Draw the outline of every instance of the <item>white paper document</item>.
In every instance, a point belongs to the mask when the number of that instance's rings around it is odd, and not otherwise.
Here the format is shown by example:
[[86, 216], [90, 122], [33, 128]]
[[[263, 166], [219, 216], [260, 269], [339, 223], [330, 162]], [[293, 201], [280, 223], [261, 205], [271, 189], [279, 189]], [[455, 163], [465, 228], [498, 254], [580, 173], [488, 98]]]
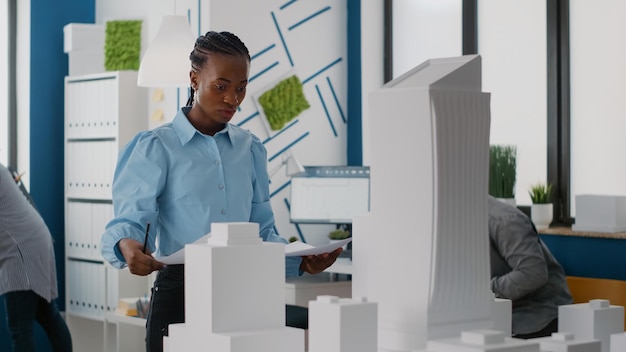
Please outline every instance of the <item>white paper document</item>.
[[345, 245], [352, 241], [352, 238], [348, 238], [343, 240], [324, 245], [318, 246], [313, 246], [299, 241], [293, 242], [285, 246], [285, 256], [298, 256], [315, 255], [332, 252], [336, 249]]
[[[298, 241], [285, 245], [285, 257], [294, 256], [316, 255], [331, 252], [338, 248], [343, 246], [350, 242], [353, 238], [349, 238], [336, 242], [319, 246], [314, 246]], [[155, 259], [167, 265], [184, 264], [184, 246], [182, 249], [168, 256], [163, 256], [155, 257]], [[210, 235], [208, 234], [193, 242], [196, 243], [206, 243]]]
[[[163, 256], [155, 257], [155, 259], [165, 264], [169, 265], [180, 264], [184, 264], [184, 247], [176, 252], [168, 256]], [[197, 240], [192, 243], [207, 243], [209, 236], [210, 238], [210, 233], [203, 236]]]

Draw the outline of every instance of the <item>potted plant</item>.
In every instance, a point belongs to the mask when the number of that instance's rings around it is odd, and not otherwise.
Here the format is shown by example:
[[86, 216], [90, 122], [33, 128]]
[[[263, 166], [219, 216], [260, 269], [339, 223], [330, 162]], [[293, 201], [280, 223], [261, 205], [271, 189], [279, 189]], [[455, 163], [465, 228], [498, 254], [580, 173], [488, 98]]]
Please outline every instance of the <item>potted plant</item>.
[[515, 205], [516, 162], [516, 147], [513, 145], [490, 145], [489, 175], [489, 194], [499, 199]]
[[[346, 239], [350, 237], [351, 237], [351, 233], [347, 230], [343, 229], [340, 229], [342, 228], [331, 231], [328, 235], [331, 243], [332, 243]], [[347, 244], [342, 247], [345, 249], [347, 248]]]
[[531, 219], [537, 229], [543, 229], [548, 228], [553, 218], [553, 205], [551, 201], [553, 186], [549, 183], [538, 182], [530, 187], [529, 194], [532, 202], [531, 209]]

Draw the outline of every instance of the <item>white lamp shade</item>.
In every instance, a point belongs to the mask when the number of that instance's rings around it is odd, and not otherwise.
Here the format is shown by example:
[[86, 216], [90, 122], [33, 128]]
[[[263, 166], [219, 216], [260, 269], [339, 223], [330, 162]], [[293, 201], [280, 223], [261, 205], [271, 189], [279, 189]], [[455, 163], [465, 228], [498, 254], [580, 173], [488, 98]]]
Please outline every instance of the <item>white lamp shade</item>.
[[190, 85], [189, 73], [191, 67], [189, 55], [193, 49], [196, 39], [192, 33], [186, 17], [187, 16], [171, 15], [163, 17], [161, 25], [156, 36], [150, 44], [143, 57], [139, 69], [138, 74], [137, 85], [145, 87], [185, 87]]

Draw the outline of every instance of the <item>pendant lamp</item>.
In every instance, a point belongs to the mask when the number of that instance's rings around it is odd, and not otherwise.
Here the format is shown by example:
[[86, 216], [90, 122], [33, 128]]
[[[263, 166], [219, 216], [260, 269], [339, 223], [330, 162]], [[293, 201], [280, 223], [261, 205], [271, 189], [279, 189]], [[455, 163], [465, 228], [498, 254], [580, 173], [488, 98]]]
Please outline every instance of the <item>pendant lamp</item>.
[[139, 69], [137, 82], [138, 86], [147, 87], [185, 87], [189, 85], [189, 74], [191, 66], [189, 56], [195, 43], [196, 38], [192, 33], [186, 16], [178, 15], [169, 15], [163, 17], [161, 25], [157, 33], [156, 37], [152, 40], [141, 61]]

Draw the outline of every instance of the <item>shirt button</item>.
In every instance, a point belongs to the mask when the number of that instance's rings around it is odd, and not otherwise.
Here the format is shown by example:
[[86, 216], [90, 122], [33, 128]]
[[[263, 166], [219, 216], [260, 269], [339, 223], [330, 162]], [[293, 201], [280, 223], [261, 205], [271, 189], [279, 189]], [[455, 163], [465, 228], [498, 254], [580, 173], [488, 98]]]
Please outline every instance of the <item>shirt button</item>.
[[226, 213], [225, 209], [223, 209], [219, 212], [223, 215], [226, 215]]
[[219, 165], [222, 163], [218, 160], [216, 160], [214, 161], [215, 165]]
[[220, 190], [224, 189], [224, 184], [219, 184], [218, 187]]

